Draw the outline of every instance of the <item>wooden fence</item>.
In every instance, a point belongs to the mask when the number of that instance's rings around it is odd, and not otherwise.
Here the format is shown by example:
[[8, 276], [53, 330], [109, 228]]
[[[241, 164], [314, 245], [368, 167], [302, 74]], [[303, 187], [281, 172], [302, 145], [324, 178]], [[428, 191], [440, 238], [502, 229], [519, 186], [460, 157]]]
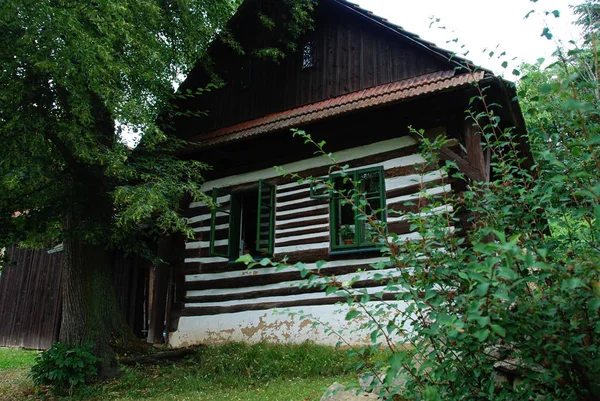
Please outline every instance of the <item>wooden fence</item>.
[[60, 253], [48, 254], [46, 250], [40, 249], [21, 249], [14, 247], [7, 250], [7, 255], [13, 263], [5, 267], [0, 277], [0, 346], [21, 347], [35, 349], [47, 349], [58, 337], [61, 315], [61, 303], [60, 290], [62, 257]]
[[[24, 249], [14, 247], [7, 249], [7, 257], [13, 262], [5, 267], [0, 276], [0, 346], [19, 347], [34, 349], [47, 349], [58, 339], [61, 317], [61, 274], [62, 252], [50, 254], [44, 249]], [[117, 295], [122, 315], [137, 335], [143, 337], [147, 330], [147, 289], [148, 270], [145, 263], [138, 257], [117, 255], [113, 258], [114, 268], [113, 282]]]

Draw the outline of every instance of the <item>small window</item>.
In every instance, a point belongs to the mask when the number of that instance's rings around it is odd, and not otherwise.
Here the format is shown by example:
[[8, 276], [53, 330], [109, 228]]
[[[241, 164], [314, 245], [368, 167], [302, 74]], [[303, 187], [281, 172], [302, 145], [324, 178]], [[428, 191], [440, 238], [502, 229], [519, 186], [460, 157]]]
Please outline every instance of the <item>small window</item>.
[[[274, 246], [274, 206], [275, 192], [273, 186], [261, 180], [257, 187], [249, 190], [232, 193], [230, 203], [226, 207], [218, 206], [212, 211], [210, 248], [211, 256], [225, 257], [233, 261], [245, 254], [249, 254], [256, 258], [272, 255]], [[218, 246], [224, 242], [217, 237], [216, 228], [224, 217], [228, 217], [228, 233], [225, 235], [227, 246]], [[212, 193], [215, 204], [219, 194], [217, 189]]]
[[[333, 250], [340, 249], [353, 249], [373, 247], [379, 235], [372, 222], [380, 223], [385, 222], [385, 183], [382, 167], [378, 167], [348, 172], [345, 176], [339, 175], [331, 177], [335, 188], [332, 195], [331, 206], [331, 246]], [[351, 205], [350, 200], [356, 205], [362, 204], [363, 213]]]
[[315, 63], [315, 55], [314, 44], [312, 41], [306, 43], [303, 48], [303, 50], [302, 69], [305, 70], [314, 67]]

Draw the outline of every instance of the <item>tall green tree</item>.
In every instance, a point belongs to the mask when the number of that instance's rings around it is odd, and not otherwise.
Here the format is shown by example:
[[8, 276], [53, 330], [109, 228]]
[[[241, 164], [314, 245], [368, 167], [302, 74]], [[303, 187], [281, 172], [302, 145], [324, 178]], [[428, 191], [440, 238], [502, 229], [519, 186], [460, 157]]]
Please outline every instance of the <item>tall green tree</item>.
[[[116, 248], [148, 253], [144, 243], [171, 232], [190, 233], [178, 205], [184, 194], [195, 200], [206, 199], [200, 190], [203, 171], [208, 167], [198, 161], [177, 159], [176, 150], [186, 144], [169, 133], [169, 116], [176, 115], [173, 99], [194, 94], [174, 94], [174, 85], [201, 60], [208, 62], [208, 49], [217, 36], [227, 33], [225, 25], [242, 0], [43, 0], [7, 0], [0, 3], [0, 172], [0, 247], [12, 244], [47, 245], [62, 241], [65, 245], [62, 290], [63, 306], [60, 340], [72, 345], [93, 341], [96, 355], [104, 359], [99, 376], [109, 376], [115, 369], [115, 358], [109, 343], [114, 336], [127, 337], [128, 330], [120, 319], [111, 280], [110, 253]], [[268, 50], [270, 55], [294, 49], [290, 45], [309, 25], [313, 0], [283, 1], [288, 18], [277, 46]], [[140, 144], [131, 150], [122, 139], [126, 132], [141, 132]], [[235, 36], [226, 34], [226, 42], [235, 46]]]
[[[97, 0], [93, 1], [49, 0], [7, 0], [0, 4], [0, 175], [0, 247], [7, 244], [47, 245], [62, 241], [64, 245], [64, 258], [62, 292], [63, 306], [60, 340], [74, 346], [91, 340], [95, 345], [95, 353], [104, 359], [99, 375], [108, 377], [115, 370], [114, 355], [108, 341], [115, 335], [126, 338], [128, 330], [120, 319], [111, 280], [110, 254], [113, 249], [144, 250], [143, 239], [151, 240], [168, 232], [188, 232], [178, 209], [181, 198], [188, 193], [197, 201], [205, 197], [200, 191], [203, 170], [208, 167], [197, 161], [183, 161], [175, 157], [176, 149], [185, 144], [164, 130], [173, 111], [174, 84], [200, 60], [207, 58], [207, 50], [217, 34], [225, 32], [225, 24], [242, 0]], [[284, 0], [291, 17], [280, 50], [301, 32], [313, 0], [295, 2]], [[122, 140], [122, 134], [129, 131], [142, 132], [140, 144], [132, 151]], [[225, 35], [231, 44], [236, 40], [230, 35]], [[276, 49], [269, 49], [269, 54], [277, 53]]]
[[[103, 358], [100, 375], [111, 375], [115, 366], [109, 339], [114, 335], [126, 336], [127, 330], [120, 317], [111, 281], [110, 251], [115, 248], [132, 247], [134, 238], [162, 231], [184, 230], [184, 221], [177, 212], [178, 201], [186, 192], [200, 198], [201, 173], [205, 166], [195, 161], [180, 161], [169, 152], [181, 143], [166, 134], [155, 122], [173, 94], [173, 83], [205, 54], [208, 45], [235, 10], [236, 1], [159, 0], [35, 1], [7, 0], [0, 7], [0, 241], [7, 244], [23, 241], [30, 244], [42, 244], [59, 240], [65, 244], [62, 288], [63, 308], [60, 340], [74, 346], [90, 340], [96, 345], [95, 353]], [[122, 140], [123, 124], [127, 124], [128, 130], [139, 130], [144, 133], [139, 147], [132, 152]]]

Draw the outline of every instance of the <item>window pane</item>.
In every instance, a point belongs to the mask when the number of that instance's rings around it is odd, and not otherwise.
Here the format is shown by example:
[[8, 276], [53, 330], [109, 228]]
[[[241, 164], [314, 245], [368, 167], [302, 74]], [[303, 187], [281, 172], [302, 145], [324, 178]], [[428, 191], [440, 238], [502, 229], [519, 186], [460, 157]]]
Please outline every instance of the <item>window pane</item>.
[[303, 52], [302, 69], [306, 69], [310, 68], [314, 66], [314, 47], [313, 42], [308, 42], [304, 45], [303, 50]]
[[380, 171], [369, 171], [371, 172], [359, 173], [358, 175], [358, 179], [360, 182], [360, 191], [368, 195], [375, 195], [379, 196], [381, 189], [380, 175]]
[[381, 199], [378, 193], [377, 196], [371, 196], [366, 198], [368, 203], [365, 208], [366, 216], [358, 216], [362, 224], [362, 228], [360, 235], [360, 243], [376, 243], [379, 235], [372, 223], [379, 225], [382, 222]]
[[337, 192], [334, 196], [334, 205], [335, 221], [336, 225], [333, 240], [335, 245], [339, 246], [355, 244], [355, 213], [351, 204], [345, 198], [350, 198], [354, 195], [354, 191], [352, 183], [350, 179], [345, 179], [342, 177], [337, 177], [335, 180], [335, 187]]
[[240, 214], [241, 214], [240, 218], [239, 247], [239, 257], [245, 253], [253, 254], [252, 250], [256, 249], [256, 245], [257, 237], [256, 239], [258, 212], [258, 201], [257, 197], [258, 191], [254, 190], [240, 194], [241, 203]]
[[[348, 178], [345, 183], [343, 177], [337, 177], [334, 181], [336, 190], [341, 193], [334, 195], [332, 202], [333, 219], [335, 223], [332, 234], [332, 246], [336, 247], [351, 248], [368, 247], [379, 240], [380, 235], [374, 225], [380, 225], [384, 218], [382, 199], [383, 186], [381, 169], [372, 169], [368, 170], [358, 171], [348, 173], [349, 177], [356, 183], [356, 189]], [[351, 204], [347, 203], [343, 196], [351, 198], [360, 210], [354, 210]]]

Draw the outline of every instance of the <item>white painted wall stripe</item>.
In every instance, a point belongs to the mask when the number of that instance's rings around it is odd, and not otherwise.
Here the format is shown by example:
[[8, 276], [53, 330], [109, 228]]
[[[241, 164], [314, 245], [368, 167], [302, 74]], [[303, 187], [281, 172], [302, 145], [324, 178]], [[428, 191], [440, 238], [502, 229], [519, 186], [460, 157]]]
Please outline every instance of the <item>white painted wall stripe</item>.
[[276, 230], [276, 235], [286, 234], [303, 231], [310, 230], [323, 229], [323, 230], [328, 232], [329, 228], [329, 224], [327, 223], [323, 223], [325, 224], [321, 224], [306, 226], [302, 226], [293, 228]]
[[[186, 291], [186, 297], [212, 296], [229, 295], [236, 295], [250, 293], [260, 291], [267, 291], [281, 289], [306, 287], [307, 282], [304, 280], [296, 280], [260, 286], [256, 286], [240, 288], [213, 289], [201, 290], [190, 290]], [[352, 280], [363, 281], [375, 279], [376, 276], [380, 278], [393, 278], [400, 275], [400, 271], [396, 268], [390, 269], [374, 270], [362, 272], [351, 273], [343, 275], [335, 276], [337, 281], [343, 283]], [[311, 286], [329, 283], [328, 278], [318, 278], [311, 281]]]
[[292, 252], [304, 251], [321, 249], [325, 249], [329, 248], [329, 242], [323, 242], [319, 243], [289, 246], [275, 247], [274, 254], [284, 254]]
[[[185, 278], [186, 282], [209, 281], [221, 279], [240, 278], [238, 277], [265, 275], [292, 272], [298, 271], [297, 267], [286, 267], [278, 270], [276, 267], [267, 267], [263, 268], [256, 268], [240, 271], [204, 274], [188, 275]], [[328, 261], [320, 268], [323, 270], [336, 267], [345, 266], [350, 266], [369, 265], [389, 260], [389, 258], [379, 257], [365, 259]], [[316, 263], [305, 264], [305, 268], [309, 270], [318, 270]], [[216, 258], [222, 261], [227, 261], [225, 258]]]
[[326, 218], [327, 219], [329, 218], [329, 214], [327, 211], [327, 214], [325, 214], [313, 215], [299, 218], [286, 220], [284, 221], [276, 221], [276, 225], [282, 226], [281, 225], [293, 224], [301, 222], [308, 222], [312, 220], [322, 219]]
[[206, 264], [219, 263], [228, 262], [229, 260], [228, 258], [218, 257], [204, 257], [202, 258], [187, 258], [185, 259], [185, 263], [201, 263]]
[[[364, 330], [359, 329], [364, 320], [359, 318], [346, 321], [345, 316], [351, 310], [356, 310], [356, 306], [351, 306], [344, 304], [328, 305], [305, 306], [286, 308], [285, 312], [270, 310], [254, 310], [218, 315], [194, 316], [184, 316], [179, 319], [178, 331], [169, 333], [169, 344], [176, 348], [198, 344], [220, 344], [233, 342], [256, 343], [268, 341], [272, 342], [301, 344], [309, 341], [324, 345], [335, 346], [339, 340], [338, 336], [332, 334], [321, 325], [314, 326], [305, 322], [312, 323], [311, 316], [319, 317], [320, 321], [327, 322], [328, 327], [337, 332], [343, 332], [344, 339], [352, 345], [363, 346], [371, 346], [369, 338], [365, 338]], [[389, 319], [393, 319], [396, 311], [404, 311], [408, 305], [404, 302], [387, 301], [396, 308], [392, 311], [384, 311], [389, 315]], [[365, 305], [372, 314], [381, 311], [381, 303], [371, 302]], [[391, 339], [395, 343], [406, 341], [405, 337], [395, 336]], [[408, 333], [413, 332], [410, 324], [406, 323], [402, 330]]]
[[[211, 245], [209, 241], [197, 241], [195, 242], [188, 242], [185, 244], [185, 248], [188, 249], [196, 249], [207, 248]], [[215, 241], [215, 246], [223, 246], [228, 245], [228, 241], [229, 240], [225, 239], [223, 240], [219, 240]]]
[[282, 192], [281, 189], [282, 186], [278, 186], [276, 195], [278, 199], [298, 194], [303, 193], [309, 194], [310, 193], [310, 189], [308, 188], [304, 188], [297, 190], [286, 192]]
[[364, 289], [356, 289], [340, 290], [334, 293], [328, 294], [328, 295], [324, 292], [296, 295], [282, 296], [266, 297], [243, 300], [224, 301], [220, 302], [194, 303], [185, 303], [185, 308], [202, 307], [221, 307], [243, 305], [252, 305], [264, 303], [300, 301], [318, 299], [323, 299], [340, 296], [351, 295], [359, 295], [365, 292], [372, 295], [379, 292], [388, 293], [389, 291], [386, 286], [380, 286]]
[[[217, 202], [218, 204], [222, 204], [230, 201], [230, 195], [225, 195], [217, 198]], [[193, 202], [189, 204], [189, 207], [190, 209], [195, 208], [206, 206], [208, 205], [204, 202]]]
[[387, 206], [389, 206], [398, 203], [405, 202], [418, 199], [422, 197], [424, 198], [426, 197], [438, 195], [451, 192], [451, 185], [439, 186], [441, 187], [430, 188], [425, 191], [389, 199], [386, 199]]
[[277, 205], [278, 208], [287, 206], [292, 205], [304, 203], [314, 200], [309, 197], [307, 197], [305, 198], [297, 199], [292, 201], [282, 202], [278, 202]]
[[312, 211], [321, 209], [325, 209], [329, 208], [329, 204], [324, 204], [322, 205], [318, 205], [302, 208], [285, 211], [278, 212], [277, 211], [276, 216], [284, 216], [288, 215], [295, 214]]
[[[190, 224], [196, 223], [202, 221], [210, 220], [211, 218], [211, 213], [207, 214], [205, 214], [188, 218], [187, 222]], [[230, 216], [229, 215], [229, 214], [221, 212], [217, 212], [216, 217]]]
[[276, 239], [276, 245], [280, 245], [283, 244], [300, 240], [315, 238], [318, 238], [329, 235], [329, 231], [328, 230], [320, 232], [302, 235], [297, 235], [299, 236], [280, 238]]
[[391, 190], [413, 185], [423, 182], [424, 183], [433, 181], [444, 178], [447, 174], [442, 170], [437, 170], [423, 174], [415, 174], [397, 177], [389, 178], [385, 179], [386, 192]]
[[[409, 136], [404, 136], [359, 147], [336, 152], [335, 155], [339, 163], [344, 163], [358, 158], [370, 156], [413, 145], [418, 142]], [[272, 168], [226, 177], [205, 183], [201, 189], [206, 192], [214, 188], [237, 185], [256, 182], [260, 179], [268, 179], [276, 177], [280, 175], [275, 169]], [[295, 173], [315, 168], [327, 166], [331, 164], [331, 160], [324, 156], [318, 156], [313, 158], [291, 163], [281, 166], [281, 169], [286, 172]], [[294, 187], [286, 184], [281, 186], [283, 189]], [[291, 183], [295, 186], [298, 183]]]
[[[277, 186], [277, 190], [280, 191], [284, 191], [298, 187], [302, 185], [305, 185], [309, 183], [305, 182], [302, 182], [304, 181], [298, 182], [298, 180], [286, 184], [282, 184]], [[309, 190], [309, 187], [308, 187], [301, 189], [304, 190]]]
[[[437, 215], [445, 213], [449, 213], [454, 210], [452, 205], [444, 205], [439, 207], [434, 208], [426, 212], [422, 212], [418, 214], [422, 217]], [[388, 216], [387, 221], [389, 223], [400, 222], [409, 220], [409, 215], [403, 214], [405, 215], [396, 216], [394, 215]]]
[[[209, 226], [198, 227], [193, 229], [194, 232], [210, 232], [211, 230], [210, 224]], [[216, 232], [217, 231], [230, 228], [229, 227], [229, 224], [224, 224], [220, 225], [216, 225], [215, 227]]]
[[[388, 170], [399, 167], [403, 167], [412, 165], [421, 164], [426, 162], [424, 158], [419, 154], [412, 154], [414, 155], [405, 156], [397, 158], [391, 159], [373, 164], [370, 164], [347, 169], [343, 171], [350, 172], [360, 170], [373, 167], [383, 167], [384, 170]], [[335, 170], [331, 173], [341, 172], [341, 170]]]

